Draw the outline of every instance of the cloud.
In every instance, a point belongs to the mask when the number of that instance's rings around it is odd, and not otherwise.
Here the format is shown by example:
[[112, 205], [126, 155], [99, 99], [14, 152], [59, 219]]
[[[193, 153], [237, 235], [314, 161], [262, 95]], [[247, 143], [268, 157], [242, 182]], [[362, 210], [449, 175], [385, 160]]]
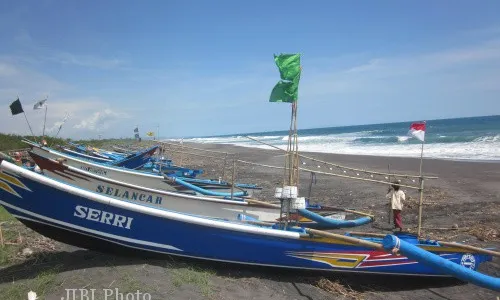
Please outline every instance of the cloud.
[[443, 80], [448, 79], [450, 85], [454, 82], [462, 88], [477, 87], [481, 85], [468, 83], [486, 80], [500, 65], [500, 40], [491, 40], [473, 45], [421, 54], [406, 54], [389, 57], [372, 57], [365, 63], [357, 63], [343, 69], [323, 69], [308, 77], [304, 75], [304, 91], [312, 96], [325, 95], [334, 95], [340, 93], [348, 93], [357, 94], [367, 92], [387, 92], [400, 90], [401, 86], [395, 84], [406, 80], [413, 81], [412, 85], [426, 83], [435, 79]]
[[94, 68], [105, 69], [113, 69], [123, 65], [125, 61], [115, 58], [103, 58], [90, 55], [80, 55], [72, 53], [52, 50], [47, 50], [47, 54], [46, 59], [60, 64], [67, 65], [74, 65], [82, 67]]
[[34, 63], [49, 62], [64, 65], [69, 65], [81, 67], [103, 69], [114, 69], [125, 65], [125, 61], [114, 57], [104, 57], [88, 54], [75, 53], [40, 45], [37, 41], [27, 30], [21, 29], [14, 37], [14, 42], [27, 54], [23, 56], [11, 56], [20, 61]]
[[[9, 91], [16, 91], [19, 96], [24, 95], [30, 98], [53, 93], [68, 87], [69, 86], [50, 76], [27, 67], [20, 63], [16, 63], [12, 58], [0, 56], [0, 89], [9, 89]], [[10, 96], [8, 95], [0, 95], [1, 96]]]
[[94, 131], [98, 131], [105, 130], [109, 128], [111, 124], [121, 119], [129, 117], [124, 113], [112, 111], [111, 109], [105, 109], [102, 111], [94, 112], [93, 114], [86, 118], [82, 120], [77, 124], [73, 126], [73, 128]]
[[[75, 137], [83, 137], [92, 135], [94, 131], [102, 129], [111, 129], [115, 132], [120, 132], [119, 128], [112, 127], [129, 116], [121, 108], [110, 110], [112, 104], [105, 102], [102, 96], [93, 96], [81, 97], [77, 87], [55, 78], [45, 72], [37, 70], [38, 64], [33, 62], [32, 58], [16, 55], [0, 55], [0, 108], [0, 126], [2, 132], [22, 134], [31, 134], [23, 115], [12, 116], [8, 107], [12, 101], [19, 97], [32, 128], [35, 134], [42, 134], [44, 119], [44, 110], [32, 111], [32, 104], [48, 96], [48, 109], [46, 127], [46, 132], [55, 133], [66, 115], [69, 114], [69, 120], [62, 130], [60, 135]], [[80, 64], [100, 64], [105, 62], [90, 59]]]
[[[123, 123], [132, 116], [128, 113], [119, 109], [111, 109], [110, 105], [96, 97], [82, 98], [49, 97], [46, 105], [48, 106], [45, 133], [54, 135], [57, 131], [65, 118], [68, 118], [63, 126], [59, 136], [75, 138], [82, 138], [93, 137], [96, 132], [108, 131], [108, 136], [114, 136], [114, 134], [130, 134], [128, 129], [123, 129]], [[3, 133], [30, 134], [25, 118], [21, 115], [11, 116], [8, 106], [9, 102], [2, 106], [7, 109], [0, 110], [0, 127]], [[44, 121], [44, 110], [32, 110], [32, 103], [25, 101], [21, 98], [24, 110], [35, 134], [37, 135], [42, 133]]]

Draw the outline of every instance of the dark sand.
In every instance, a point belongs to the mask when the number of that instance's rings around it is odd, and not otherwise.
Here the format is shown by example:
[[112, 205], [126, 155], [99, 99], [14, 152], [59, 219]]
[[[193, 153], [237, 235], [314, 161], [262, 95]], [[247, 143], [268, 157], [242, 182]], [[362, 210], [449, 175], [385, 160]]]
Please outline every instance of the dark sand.
[[[103, 254], [56, 243], [56, 251], [39, 254], [0, 270], [0, 293], [16, 282], [32, 282], [43, 270], [57, 270], [53, 286], [47, 289], [47, 299], [61, 299], [65, 294], [65, 288], [96, 288], [96, 299], [104, 299], [102, 288], [120, 288], [123, 292], [139, 290], [152, 294], [152, 299], [382, 299], [496, 299], [500, 294], [452, 279], [435, 278], [431, 279], [383, 276], [368, 276], [305, 272], [228, 264], [176, 258], [135, 258]], [[500, 223], [500, 163], [461, 162], [425, 159], [423, 168], [426, 175], [440, 177], [425, 182], [424, 227], [450, 227], [455, 224], [464, 229], [460, 231], [424, 230], [427, 237], [464, 242], [475, 245], [500, 247], [499, 233]], [[384, 197], [387, 187], [383, 185], [333, 177], [317, 174], [317, 183], [312, 186], [311, 195], [313, 202], [352, 208], [372, 212], [378, 217], [375, 223], [356, 229], [384, 233], [390, 232], [391, 225], [387, 224], [388, 206]], [[418, 174], [419, 159], [303, 153], [324, 160], [347, 166], [386, 172], [390, 163], [391, 172]], [[275, 186], [282, 181], [283, 171], [279, 170], [238, 164], [236, 174], [236, 181], [258, 183], [265, 189], [257, 196], [262, 199], [272, 199]], [[283, 166], [283, 154], [275, 150], [264, 150], [222, 145], [196, 145], [200, 148], [237, 153], [238, 159], [264, 164]], [[172, 155], [176, 163], [182, 161], [186, 166], [204, 168], [208, 177], [217, 178], [222, 172], [222, 160], [176, 154]], [[404, 189], [411, 198], [406, 204], [403, 214], [404, 225], [413, 230], [417, 223], [417, 191]], [[322, 278], [345, 286], [344, 291], [330, 293], [316, 286]], [[479, 271], [500, 278], [500, 263], [496, 258], [482, 267]], [[300, 192], [306, 197], [310, 184], [310, 173], [303, 172], [301, 178]], [[326, 171], [325, 166], [317, 168], [318, 164], [307, 161], [303, 167]], [[224, 178], [231, 178], [229, 158]]]

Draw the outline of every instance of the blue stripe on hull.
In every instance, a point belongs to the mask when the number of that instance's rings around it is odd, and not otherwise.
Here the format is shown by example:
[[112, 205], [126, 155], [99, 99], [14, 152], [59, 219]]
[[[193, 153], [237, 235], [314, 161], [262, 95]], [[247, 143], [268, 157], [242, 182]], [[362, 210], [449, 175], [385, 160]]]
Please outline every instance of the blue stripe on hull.
[[[403, 274], [420, 275], [441, 275], [432, 269], [424, 265], [407, 261], [397, 260], [408, 264], [363, 268], [343, 268], [333, 267], [327, 263], [297, 257], [294, 253], [364, 253], [368, 255], [371, 251], [365, 248], [349, 245], [330, 244], [282, 237], [275, 237], [205, 226], [154, 216], [101, 203], [65, 192], [25, 178], [21, 180], [34, 192], [15, 187], [22, 199], [0, 190], [0, 202], [13, 214], [18, 216], [21, 220], [28, 220], [73, 231], [77, 234], [85, 234], [109, 242], [148, 251], [208, 259], [251, 264], [296, 268], [325, 270], [330, 271]], [[78, 205], [134, 219], [130, 223], [130, 229], [75, 217], [75, 207]], [[462, 255], [453, 254], [447, 257], [456, 260]]]

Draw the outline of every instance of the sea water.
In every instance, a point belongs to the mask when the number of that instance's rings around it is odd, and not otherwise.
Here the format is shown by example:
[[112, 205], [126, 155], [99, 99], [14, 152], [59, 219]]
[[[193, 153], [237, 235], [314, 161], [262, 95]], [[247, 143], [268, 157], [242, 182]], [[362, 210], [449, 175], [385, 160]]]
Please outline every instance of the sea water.
[[[394, 123], [306, 129], [298, 130], [299, 151], [362, 155], [413, 157], [420, 157], [421, 142], [415, 138], [410, 137], [408, 133], [411, 122]], [[477, 117], [433, 120], [427, 121], [424, 149], [424, 157], [431, 158], [459, 160], [500, 161], [500, 116]], [[250, 136], [272, 145], [285, 149], [287, 144], [288, 131], [275, 131], [271, 132], [263, 132], [192, 138], [183, 140], [189, 142], [229, 144], [248, 147], [271, 149], [270, 147], [251, 140], [244, 136]]]

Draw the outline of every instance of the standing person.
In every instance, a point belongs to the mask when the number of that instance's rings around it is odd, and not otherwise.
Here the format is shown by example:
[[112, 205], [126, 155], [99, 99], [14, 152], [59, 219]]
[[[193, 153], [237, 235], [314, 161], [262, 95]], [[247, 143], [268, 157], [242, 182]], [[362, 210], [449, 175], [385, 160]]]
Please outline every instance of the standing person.
[[399, 185], [400, 181], [399, 180], [395, 182], [394, 183], [394, 184], [389, 187], [388, 192], [386, 196], [386, 198], [391, 200], [391, 208], [392, 206], [394, 224], [396, 229], [399, 228], [399, 232], [403, 230], [403, 226], [402, 221], [401, 212], [403, 208], [403, 203], [402, 203], [405, 199], [405, 194], [404, 192], [400, 190], [400, 186]]

